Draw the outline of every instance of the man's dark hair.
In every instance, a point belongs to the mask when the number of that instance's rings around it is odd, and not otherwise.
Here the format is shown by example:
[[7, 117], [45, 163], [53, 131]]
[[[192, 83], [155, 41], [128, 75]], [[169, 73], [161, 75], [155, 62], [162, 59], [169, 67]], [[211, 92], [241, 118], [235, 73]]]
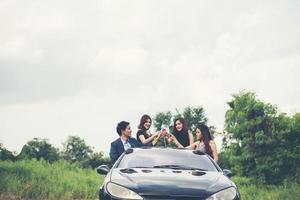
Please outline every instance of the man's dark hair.
[[119, 136], [121, 136], [121, 130], [125, 130], [126, 128], [130, 123], [125, 121], [122, 121], [118, 123], [116, 129]]

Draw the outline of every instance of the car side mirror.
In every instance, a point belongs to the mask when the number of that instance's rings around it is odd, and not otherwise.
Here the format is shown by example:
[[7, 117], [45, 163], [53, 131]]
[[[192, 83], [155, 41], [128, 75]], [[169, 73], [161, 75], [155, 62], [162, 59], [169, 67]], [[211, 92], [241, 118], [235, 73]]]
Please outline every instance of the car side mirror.
[[106, 165], [101, 165], [96, 168], [97, 172], [101, 175], [106, 175], [110, 170], [110, 168]]
[[223, 169], [223, 174], [228, 177], [231, 178], [233, 175], [232, 171], [228, 169]]

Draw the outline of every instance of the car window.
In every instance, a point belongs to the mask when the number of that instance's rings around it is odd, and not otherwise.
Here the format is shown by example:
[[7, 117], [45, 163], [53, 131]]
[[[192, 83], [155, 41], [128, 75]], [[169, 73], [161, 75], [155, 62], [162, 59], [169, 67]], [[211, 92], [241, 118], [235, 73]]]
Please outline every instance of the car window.
[[163, 149], [141, 149], [137, 150], [134, 150], [133, 153], [125, 154], [116, 168], [128, 168], [141, 167], [150, 168], [169, 165], [174, 166], [184, 166], [192, 168], [197, 168], [202, 169], [208, 171], [218, 171], [218, 170], [210, 159], [209, 159], [207, 155], [201, 155], [195, 154], [191, 151], [187, 150]]

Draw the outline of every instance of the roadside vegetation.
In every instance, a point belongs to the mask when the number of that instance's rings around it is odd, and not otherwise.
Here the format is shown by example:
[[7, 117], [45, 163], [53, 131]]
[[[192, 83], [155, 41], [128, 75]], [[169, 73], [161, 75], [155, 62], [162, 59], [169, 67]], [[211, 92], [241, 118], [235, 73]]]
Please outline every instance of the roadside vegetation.
[[295, 182], [291, 182], [285, 183], [281, 185], [277, 185], [258, 184], [257, 182], [245, 177], [234, 177], [231, 179], [235, 182], [239, 189], [240, 195], [241, 193], [242, 200], [291, 200], [300, 199], [300, 184], [299, 184]]
[[103, 177], [97, 174], [96, 170], [88, 169], [84, 169], [75, 164], [71, 164], [65, 161], [58, 161], [52, 164], [43, 160], [38, 161], [36, 160], [22, 160], [17, 162], [7, 161], [0, 162], [0, 195], [1, 199], [67, 199], [96, 199], [98, 195], [98, 188], [103, 181]]
[[[219, 164], [222, 168], [231, 169], [235, 175], [233, 179], [239, 188], [243, 200], [254, 199], [300, 199], [300, 113], [288, 114], [280, 112], [276, 106], [259, 100], [253, 92], [241, 92], [232, 96], [231, 100], [227, 103], [229, 107], [225, 114], [225, 122], [224, 131], [220, 134], [224, 135], [222, 150], [219, 154]], [[110, 164], [109, 158], [103, 156], [103, 152], [95, 152], [93, 147], [87, 145], [83, 139], [77, 136], [69, 136], [65, 142], [62, 151], [51, 145], [47, 139], [34, 138], [26, 143], [19, 154], [9, 151], [0, 143], [0, 199], [98, 199], [98, 189], [104, 179], [96, 173], [95, 168], [102, 164]], [[199, 106], [194, 107], [188, 106], [181, 110], [158, 112], [153, 119], [155, 129], [160, 130], [162, 124], [168, 125], [172, 131], [172, 122], [175, 117], [184, 116], [192, 132], [198, 123], [203, 123], [207, 124], [208, 120], [203, 107]], [[209, 124], [212, 134], [219, 134], [213, 125]]]
[[[83, 169], [75, 164], [71, 164], [64, 161], [59, 161], [52, 164], [42, 160], [41, 161], [33, 160], [24, 160], [15, 162], [9, 161], [0, 162], [0, 199], [6, 200], [29, 199], [46, 199], [55, 200], [59, 199], [63, 200], [80, 199], [98, 199], [98, 190], [104, 179], [104, 177], [97, 174], [95, 170], [91, 169]], [[233, 177], [233, 180], [239, 188], [243, 200], [251, 200], [255, 199], [260, 200], [279, 200], [283, 199], [288, 200], [300, 199], [300, 185], [296, 183], [288, 183], [278, 186], [272, 185], [257, 184], [248, 178], [242, 177]]]

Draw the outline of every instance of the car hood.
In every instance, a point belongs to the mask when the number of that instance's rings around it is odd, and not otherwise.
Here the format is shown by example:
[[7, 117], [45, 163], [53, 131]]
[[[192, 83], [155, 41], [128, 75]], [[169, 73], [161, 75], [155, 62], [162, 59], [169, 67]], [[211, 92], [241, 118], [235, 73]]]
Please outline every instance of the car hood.
[[233, 183], [221, 172], [211, 172], [205, 171], [185, 170], [163, 169], [153, 168], [155, 169], [144, 168], [132, 168], [126, 169], [118, 168], [112, 170], [111, 173], [110, 181], [119, 184], [128, 188], [142, 195], [158, 195], [177, 196], [200, 197], [207, 197], [220, 190], [233, 186]]

